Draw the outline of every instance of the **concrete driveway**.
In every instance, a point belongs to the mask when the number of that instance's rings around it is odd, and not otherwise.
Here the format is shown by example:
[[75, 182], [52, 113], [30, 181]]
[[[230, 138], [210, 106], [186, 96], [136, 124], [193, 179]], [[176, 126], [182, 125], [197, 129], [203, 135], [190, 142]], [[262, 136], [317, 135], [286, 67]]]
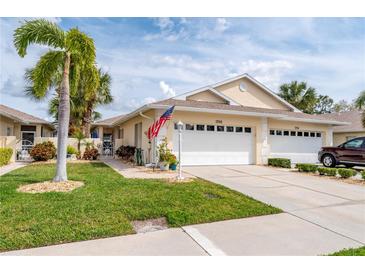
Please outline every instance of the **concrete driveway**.
[[261, 201], [283, 209], [285, 213], [281, 214], [192, 226], [197, 231], [221, 249], [224, 253], [232, 255], [306, 255], [325, 254], [339, 247], [343, 248], [348, 247], [365, 245], [365, 187], [343, 183], [332, 179], [297, 173], [291, 171], [260, 166], [198, 166], [196, 167], [186, 167], [185, 171], [202, 178], [225, 186], [245, 194]]
[[345, 248], [365, 246], [365, 187], [342, 183], [329, 179], [295, 173], [289, 171], [259, 166], [200, 166], [198, 167], [186, 167], [185, 171], [197, 176], [225, 186], [282, 209], [284, 213], [189, 226], [147, 233], [87, 241], [2, 253], [0, 255], [315, 255], [328, 254]]

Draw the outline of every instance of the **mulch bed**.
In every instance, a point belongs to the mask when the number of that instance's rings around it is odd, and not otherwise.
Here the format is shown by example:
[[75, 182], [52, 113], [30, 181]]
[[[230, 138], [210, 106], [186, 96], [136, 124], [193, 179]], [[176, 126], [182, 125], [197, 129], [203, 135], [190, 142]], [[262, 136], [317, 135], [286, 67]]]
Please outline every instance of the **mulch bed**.
[[34, 194], [36, 193], [57, 192], [69, 192], [75, 189], [83, 186], [84, 184], [83, 182], [77, 181], [57, 182], [45, 181], [45, 182], [29, 184], [20, 186], [17, 190], [19, 192], [30, 193]]

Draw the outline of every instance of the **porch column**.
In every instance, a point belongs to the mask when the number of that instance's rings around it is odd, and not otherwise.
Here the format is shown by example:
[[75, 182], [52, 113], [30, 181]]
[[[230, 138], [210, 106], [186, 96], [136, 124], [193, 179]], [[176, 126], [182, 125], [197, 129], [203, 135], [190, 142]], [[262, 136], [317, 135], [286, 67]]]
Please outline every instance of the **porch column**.
[[103, 140], [103, 128], [104, 127], [100, 126], [98, 128], [98, 138], [102, 140]]
[[266, 165], [268, 161], [269, 153], [270, 155], [270, 148], [268, 142], [268, 119], [266, 118], [261, 118], [261, 141], [260, 139], [261, 145], [261, 164]]
[[326, 142], [325, 146], [333, 146], [333, 127], [329, 127], [326, 133]]

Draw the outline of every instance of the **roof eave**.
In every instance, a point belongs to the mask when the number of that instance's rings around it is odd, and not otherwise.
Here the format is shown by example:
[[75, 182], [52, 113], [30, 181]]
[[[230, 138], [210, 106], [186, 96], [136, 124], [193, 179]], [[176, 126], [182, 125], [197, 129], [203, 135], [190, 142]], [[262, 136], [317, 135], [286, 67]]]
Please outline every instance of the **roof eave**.
[[326, 120], [307, 118], [301, 118], [286, 116], [286, 117], [281, 119], [281, 120], [292, 121], [305, 122], [321, 124], [329, 124], [335, 126], [349, 125], [351, 123], [336, 121], [330, 120]]

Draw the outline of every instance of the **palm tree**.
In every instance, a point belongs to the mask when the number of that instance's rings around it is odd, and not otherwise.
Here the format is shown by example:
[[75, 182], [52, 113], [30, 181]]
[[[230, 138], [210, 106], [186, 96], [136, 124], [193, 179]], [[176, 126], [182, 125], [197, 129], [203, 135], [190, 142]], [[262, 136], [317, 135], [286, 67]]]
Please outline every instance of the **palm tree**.
[[365, 90], [364, 90], [360, 92], [359, 96], [355, 99], [354, 104], [357, 109], [361, 110], [365, 108]]
[[[34, 98], [40, 100], [46, 97], [50, 89], [55, 88], [59, 91], [58, 122], [57, 161], [56, 174], [52, 181], [57, 182], [67, 181], [67, 176], [66, 161], [68, 132], [70, 113], [70, 93], [74, 93], [77, 88], [81, 72], [94, 66], [96, 52], [95, 51], [94, 41], [84, 33], [75, 28], [64, 31], [56, 24], [43, 19], [35, 19], [37, 20], [25, 21], [23, 25], [16, 29], [14, 33], [14, 44], [18, 53], [22, 58], [26, 55], [29, 44], [36, 44], [52, 48], [41, 56], [35, 67], [27, 73], [26, 77], [31, 84], [26, 91]], [[56, 78], [60, 71], [62, 71], [62, 80], [57, 82]]]
[[90, 137], [91, 123], [102, 116], [97, 112], [95, 110], [95, 108], [100, 105], [104, 105], [109, 104], [113, 101], [113, 97], [112, 97], [110, 88], [111, 86], [111, 78], [109, 74], [102, 72], [99, 68], [98, 73], [99, 81], [99, 85], [97, 88], [85, 93], [86, 109], [83, 118], [83, 122], [82, 126], [84, 131], [84, 135], [89, 138]]
[[280, 86], [280, 91], [278, 94], [279, 96], [297, 108], [301, 110], [306, 113], [313, 113], [317, 104], [318, 100], [315, 88], [309, 87], [307, 89], [307, 83], [303, 82], [298, 83], [297, 81], [293, 81], [289, 84], [284, 84]]
[[74, 135], [73, 133], [72, 137], [77, 139], [78, 143], [77, 145], [78, 151], [81, 155], [81, 142], [86, 138], [82, 131], [78, 129], [79, 130], [75, 130]]
[[[110, 89], [111, 85], [111, 78], [109, 74], [102, 72], [100, 68], [97, 72], [98, 81], [94, 83], [94, 86], [89, 86], [86, 90], [85, 87], [84, 82], [89, 81], [88, 71], [81, 73], [80, 78], [79, 85], [76, 93], [70, 95], [70, 103], [71, 109], [70, 114], [69, 135], [73, 135], [77, 130], [81, 129], [86, 138], [90, 138], [90, 133], [91, 123], [96, 120], [101, 118], [101, 114], [94, 109], [99, 105], [103, 105], [111, 103], [113, 100]], [[58, 108], [59, 102], [59, 95], [57, 92], [55, 96], [50, 102], [49, 107], [49, 112], [55, 119], [57, 121]]]

